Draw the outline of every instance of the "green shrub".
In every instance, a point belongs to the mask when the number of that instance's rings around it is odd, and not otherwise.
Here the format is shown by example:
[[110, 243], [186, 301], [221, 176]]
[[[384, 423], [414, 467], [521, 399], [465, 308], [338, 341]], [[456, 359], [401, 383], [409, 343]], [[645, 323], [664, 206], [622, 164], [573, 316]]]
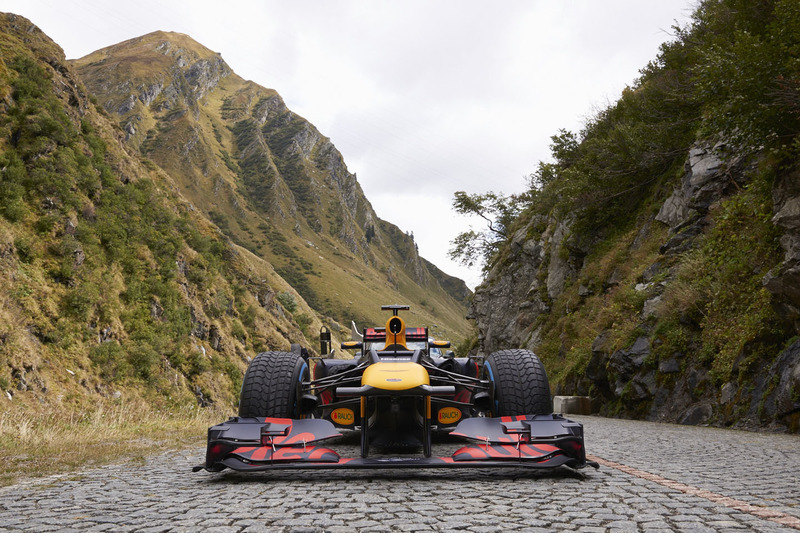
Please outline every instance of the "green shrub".
[[312, 322], [312, 318], [308, 315], [304, 313], [302, 313], [295, 316], [295, 320], [303, 333], [308, 339], [313, 337], [310, 330], [310, 326]]
[[35, 249], [28, 239], [21, 237], [17, 237], [14, 241], [14, 245], [17, 255], [22, 263], [31, 263], [35, 259], [36, 255]]
[[132, 368], [130, 365], [124, 349], [121, 345], [115, 342], [105, 342], [91, 348], [89, 352], [89, 358], [99, 369], [101, 377], [113, 383], [123, 383], [132, 373]]
[[136, 343], [128, 348], [127, 355], [127, 360], [135, 376], [145, 381], [149, 380], [155, 376], [157, 370], [157, 366], [161, 358], [154, 348], [149, 343]]
[[293, 314], [297, 310], [298, 306], [296, 301], [294, 297], [291, 293], [285, 292], [281, 292], [276, 295], [276, 298], [281, 305], [288, 311]]

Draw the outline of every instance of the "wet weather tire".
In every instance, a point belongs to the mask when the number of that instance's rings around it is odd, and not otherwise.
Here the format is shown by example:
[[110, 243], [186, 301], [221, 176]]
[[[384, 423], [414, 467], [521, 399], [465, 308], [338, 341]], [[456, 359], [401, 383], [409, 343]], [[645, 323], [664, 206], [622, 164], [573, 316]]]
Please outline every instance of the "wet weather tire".
[[300, 414], [301, 385], [303, 380], [308, 380], [309, 373], [308, 366], [299, 354], [286, 352], [261, 352], [251, 361], [243, 380], [240, 397], [239, 417], [263, 417], [298, 418]]
[[552, 399], [546, 372], [539, 358], [531, 351], [519, 349], [495, 351], [484, 360], [483, 377], [492, 381], [494, 385], [493, 416], [534, 415], [552, 413]]

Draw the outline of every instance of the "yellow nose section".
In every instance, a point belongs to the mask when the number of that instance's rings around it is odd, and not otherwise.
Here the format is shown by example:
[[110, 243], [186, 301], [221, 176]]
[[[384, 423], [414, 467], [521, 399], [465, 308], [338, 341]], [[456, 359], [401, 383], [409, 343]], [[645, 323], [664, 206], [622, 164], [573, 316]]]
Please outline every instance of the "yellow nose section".
[[378, 389], [399, 391], [406, 390], [423, 385], [429, 385], [429, 376], [424, 367], [419, 364], [410, 362], [377, 362], [366, 368], [362, 376], [362, 385], [369, 385]]

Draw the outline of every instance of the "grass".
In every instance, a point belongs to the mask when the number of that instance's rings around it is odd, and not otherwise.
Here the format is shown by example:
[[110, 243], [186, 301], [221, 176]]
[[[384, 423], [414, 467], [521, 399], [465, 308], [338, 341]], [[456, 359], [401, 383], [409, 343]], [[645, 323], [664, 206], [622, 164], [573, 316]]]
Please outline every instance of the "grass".
[[13, 485], [21, 480], [74, 472], [86, 467], [95, 467], [121, 461], [141, 461], [143, 457], [170, 449], [193, 447], [204, 448], [207, 428], [231, 414], [212, 409], [185, 409], [174, 411], [160, 411], [151, 409], [143, 403], [134, 405], [118, 403], [101, 405], [91, 412], [50, 412], [46, 414], [31, 414], [19, 411], [0, 412], [0, 486]]

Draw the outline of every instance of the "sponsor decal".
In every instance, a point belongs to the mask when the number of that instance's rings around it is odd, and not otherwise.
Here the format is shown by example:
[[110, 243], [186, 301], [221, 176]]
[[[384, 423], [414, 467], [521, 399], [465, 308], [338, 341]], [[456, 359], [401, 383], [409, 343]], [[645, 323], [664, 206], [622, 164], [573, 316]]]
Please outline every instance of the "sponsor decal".
[[333, 410], [331, 414], [331, 420], [335, 423], [342, 425], [350, 425], [354, 424], [355, 418], [354, 413], [351, 409], [345, 408], [338, 408]]
[[452, 424], [457, 422], [461, 419], [462, 415], [461, 411], [457, 408], [453, 407], [444, 407], [438, 411], [437, 417], [439, 422], [443, 424]]

